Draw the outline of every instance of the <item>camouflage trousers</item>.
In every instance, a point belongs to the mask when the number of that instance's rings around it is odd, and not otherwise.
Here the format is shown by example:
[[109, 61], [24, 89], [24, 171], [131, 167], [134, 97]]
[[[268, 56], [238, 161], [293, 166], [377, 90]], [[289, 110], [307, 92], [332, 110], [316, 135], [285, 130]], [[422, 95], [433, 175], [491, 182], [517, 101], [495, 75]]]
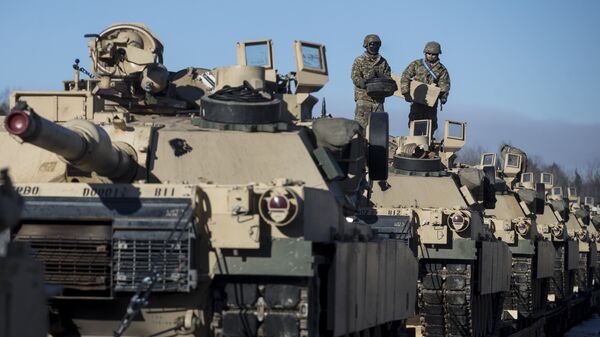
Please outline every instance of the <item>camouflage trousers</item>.
[[368, 124], [371, 112], [384, 112], [384, 106], [383, 102], [375, 102], [363, 100], [357, 100], [356, 103], [355, 115], [355, 119], [365, 130]]
[[410, 109], [408, 125], [410, 128], [410, 122], [416, 120], [422, 120], [427, 119], [431, 120], [432, 128], [432, 132], [431, 130], [432, 136], [438, 126], [437, 123], [437, 103], [434, 107], [430, 107], [425, 105], [416, 103], [412, 103]]

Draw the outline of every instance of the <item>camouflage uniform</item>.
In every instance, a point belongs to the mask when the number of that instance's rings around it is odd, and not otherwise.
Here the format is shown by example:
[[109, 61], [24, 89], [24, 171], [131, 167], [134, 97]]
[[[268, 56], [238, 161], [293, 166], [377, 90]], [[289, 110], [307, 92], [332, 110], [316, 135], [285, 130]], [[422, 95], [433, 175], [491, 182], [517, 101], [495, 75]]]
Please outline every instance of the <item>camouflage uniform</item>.
[[[447, 99], [450, 88], [450, 79], [448, 71], [445, 67], [439, 60], [433, 64], [427, 63], [430, 68], [437, 77], [436, 81], [427, 70], [423, 64], [423, 62], [428, 62], [424, 59], [418, 59], [409, 64], [402, 74], [400, 91], [403, 95], [407, 95], [409, 93], [410, 83], [411, 80], [416, 80], [431, 85], [437, 85], [441, 90], [440, 99]], [[432, 133], [437, 129], [437, 101], [434, 107], [432, 107], [412, 102], [409, 117], [409, 125], [412, 120], [427, 119], [432, 119]]]
[[384, 112], [384, 107], [383, 105], [385, 98], [375, 99], [366, 94], [366, 89], [359, 87], [362, 83], [364, 87], [364, 82], [374, 77], [391, 77], [391, 68], [385, 59], [380, 55], [372, 55], [365, 53], [356, 58], [353, 64], [352, 69], [351, 77], [355, 87], [354, 98], [356, 102], [355, 119], [364, 128], [366, 128], [371, 112]]

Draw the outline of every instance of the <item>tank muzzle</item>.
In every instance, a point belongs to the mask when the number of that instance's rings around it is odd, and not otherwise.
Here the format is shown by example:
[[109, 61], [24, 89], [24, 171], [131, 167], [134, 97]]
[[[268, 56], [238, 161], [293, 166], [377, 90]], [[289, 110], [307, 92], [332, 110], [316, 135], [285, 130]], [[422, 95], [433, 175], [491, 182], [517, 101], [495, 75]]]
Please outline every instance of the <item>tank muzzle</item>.
[[30, 116], [22, 110], [18, 110], [14, 109], [6, 118], [4, 122], [6, 130], [10, 133], [19, 136], [24, 134], [28, 131], [31, 124], [30, 120]]

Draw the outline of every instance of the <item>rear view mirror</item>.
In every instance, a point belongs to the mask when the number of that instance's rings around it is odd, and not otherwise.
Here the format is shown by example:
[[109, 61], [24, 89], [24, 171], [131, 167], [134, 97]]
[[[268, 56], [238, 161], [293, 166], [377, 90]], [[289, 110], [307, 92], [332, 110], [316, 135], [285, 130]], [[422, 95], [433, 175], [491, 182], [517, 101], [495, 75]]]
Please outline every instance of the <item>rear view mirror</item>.
[[553, 175], [554, 174], [548, 173], [541, 173], [540, 176], [540, 182], [544, 184], [545, 188], [549, 190], [550, 189], [554, 186]]
[[524, 172], [522, 176], [521, 177], [521, 183], [532, 183], [533, 181], [533, 173], [529, 172], [525, 173]]
[[553, 189], [552, 187], [552, 191], [551, 195], [554, 196], [563, 196], [562, 187], [554, 187]]
[[444, 129], [444, 151], [453, 153], [458, 151], [465, 145], [466, 141], [466, 123], [462, 122], [452, 121], [446, 121]]
[[511, 153], [507, 153], [504, 159], [504, 166], [503, 171], [506, 176], [515, 176], [519, 173], [520, 173], [522, 166], [522, 156], [518, 154]]
[[296, 93], [308, 93], [315, 92], [321, 89], [328, 80], [328, 71], [325, 53], [325, 47], [324, 45], [303, 41], [294, 41], [294, 47], [297, 71], [296, 72], [296, 78], [297, 82]]
[[431, 120], [415, 120], [411, 122], [410, 121], [409, 136], [415, 137], [413, 136], [425, 136], [427, 139], [427, 144], [431, 144]]
[[485, 153], [481, 155], [480, 165], [483, 167], [494, 166], [492, 167], [497, 167], [497, 161], [496, 154], [494, 153]]
[[521, 174], [521, 179], [520, 181], [522, 186], [528, 189], [536, 189], [537, 186], [534, 181], [534, 177], [533, 173], [529, 172], [528, 172]]
[[567, 194], [568, 200], [572, 202], [576, 202], [578, 200], [577, 189], [574, 187], [568, 187], [567, 190]]
[[272, 45], [271, 40], [258, 40], [256, 41], [246, 41], [237, 43], [236, 48], [237, 63], [240, 65], [255, 66], [259, 66], [268, 69], [273, 69], [273, 62]]
[[265, 80], [273, 85], [276, 81], [276, 72], [274, 68], [274, 60], [272, 48], [272, 40], [254, 40], [252, 41], [244, 41], [236, 43], [236, 56], [238, 65], [265, 67]]

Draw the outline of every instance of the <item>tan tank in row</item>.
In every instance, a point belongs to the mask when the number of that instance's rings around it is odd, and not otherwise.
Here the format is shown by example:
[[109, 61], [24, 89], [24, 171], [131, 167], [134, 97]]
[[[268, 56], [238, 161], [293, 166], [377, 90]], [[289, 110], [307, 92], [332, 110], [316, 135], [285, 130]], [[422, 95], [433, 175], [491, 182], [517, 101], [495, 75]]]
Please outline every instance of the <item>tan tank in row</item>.
[[546, 311], [549, 286], [553, 275], [554, 250], [548, 230], [542, 228], [546, 218], [556, 221], [552, 212], [547, 213], [545, 202], [545, 186], [541, 183], [536, 183], [532, 173], [527, 172], [527, 156], [521, 149], [504, 144], [501, 149], [501, 162], [495, 153], [483, 153], [481, 159], [480, 168], [489, 172], [495, 191], [495, 206], [485, 210], [485, 221], [497, 237], [509, 245], [512, 257], [511, 290], [505, 295], [504, 304], [503, 321], [505, 333], [529, 330], [529, 334], [533, 335], [543, 333], [543, 328], [534, 324]]
[[380, 236], [354, 216], [367, 182], [387, 178], [387, 113], [377, 114], [366, 132], [354, 121], [341, 118], [313, 118], [312, 109], [317, 100], [311, 95], [327, 82], [328, 72], [324, 45], [295, 40], [296, 71], [283, 76], [276, 72], [270, 40], [237, 43], [238, 65], [210, 70], [192, 67], [172, 73], [162, 63], [163, 44], [141, 24], [117, 24], [89, 37], [92, 78], [81, 80], [82, 67], [75, 63], [75, 80], [65, 82], [65, 91], [15, 91], [11, 96], [11, 113], [4, 119], [5, 131], [1, 133], [0, 165], [12, 169], [16, 189], [25, 200], [21, 222], [11, 235], [13, 241], [28, 243], [45, 267], [44, 277], [51, 292], [49, 333], [53, 336], [142, 336], [168, 334], [182, 336], [339, 336], [367, 331], [392, 336], [415, 311], [417, 262], [403, 240]]
[[435, 141], [432, 137], [431, 120], [412, 121], [409, 135], [393, 138], [395, 151], [387, 180], [373, 184], [370, 196], [365, 202], [362, 210], [363, 218], [379, 231], [390, 231], [386, 224], [394, 223], [394, 230], [402, 230], [419, 261], [418, 301], [418, 318], [412, 322], [424, 336], [487, 336], [499, 332], [503, 293], [509, 290], [511, 255], [507, 245], [495, 239], [483, 220], [483, 204], [490, 203], [489, 184], [481, 170], [455, 167], [456, 152], [466, 143], [466, 123], [450, 121], [445, 122], [443, 141]]
[[[0, 317], [0, 329], [15, 336], [47, 334], [54, 336], [298, 336], [402, 336], [410, 326], [423, 336], [557, 336], [598, 303], [598, 214], [592, 199], [581, 202], [569, 188], [570, 205], [550, 174], [542, 173], [538, 180], [526, 168], [526, 153], [513, 147], [504, 147], [498, 160], [495, 153], [483, 154], [480, 165], [472, 167], [458, 163], [455, 155], [467, 141], [466, 122], [446, 121], [443, 140], [433, 139], [431, 120], [412, 121], [408, 136], [390, 137], [387, 113], [372, 113], [366, 130], [353, 120], [331, 117], [323, 102], [320, 114], [312, 115], [318, 100], [312, 95], [329, 81], [325, 45], [304, 41], [292, 42], [297, 69], [284, 75], [276, 71], [272, 40], [243, 41], [236, 44], [237, 64], [213, 69], [190, 67], [173, 73], [164, 65], [162, 42], [143, 24], [121, 23], [87, 36], [91, 60], [91, 72], [74, 63], [75, 79], [64, 82], [64, 91], [13, 91], [10, 114], [2, 118], [0, 167], [8, 166], [23, 207], [3, 172], [0, 178], [0, 225], [12, 228], [4, 234], [12, 255], [0, 261], [4, 300], [24, 290], [29, 301], [0, 301], [9, 315]], [[30, 274], [8, 274], [19, 266], [28, 266]], [[30, 325], [22, 324], [23, 308], [30, 308]], [[26, 245], [37, 262], [27, 256]], [[48, 295], [48, 311], [42, 307]]]

